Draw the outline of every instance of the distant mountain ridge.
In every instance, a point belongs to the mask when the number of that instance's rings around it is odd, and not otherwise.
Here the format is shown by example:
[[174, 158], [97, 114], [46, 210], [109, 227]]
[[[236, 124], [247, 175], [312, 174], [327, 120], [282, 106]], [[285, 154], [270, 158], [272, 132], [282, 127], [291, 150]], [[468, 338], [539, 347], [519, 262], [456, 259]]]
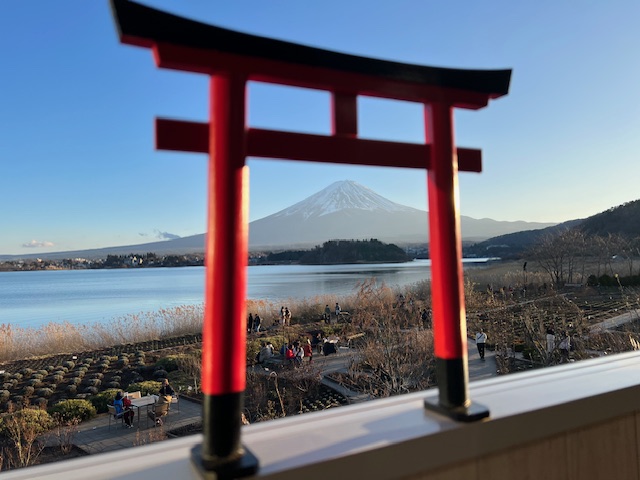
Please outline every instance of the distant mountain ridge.
[[[384, 242], [399, 244], [428, 242], [428, 212], [396, 203], [353, 181], [346, 180], [336, 182], [292, 206], [268, 216], [250, 223], [250, 249], [267, 249], [291, 247], [301, 248], [312, 247], [332, 239], [357, 239], [376, 238]], [[554, 223], [504, 222], [488, 219], [475, 219], [461, 215], [461, 227], [463, 240], [478, 241], [502, 234], [548, 227]]]
[[[330, 240], [341, 239], [377, 239], [383, 242], [400, 245], [417, 243], [424, 244], [428, 242], [428, 212], [396, 203], [353, 181], [346, 180], [333, 183], [322, 190], [287, 208], [249, 224], [249, 250], [272, 250], [294, 248], [311, 248]], [[74, 251], [46, 253], [33, 253], [22, 255], [0, 255], [0, 260], [9, 260], [19, 258], [39, 258], [52, 259], [75, 258], [103, 258], [109, 255], [126, 255], [132, 253], [154, 253], [160, 255], [199, 253], [204, 252], [205, 234], [200, 234], [166, 241], [133, 245]], [[518, 221], [507, 222], [461, 216], [461, 228], [463, 241], [475, 242], [505, 234], [548, 227], [555, 224]]]
[[616, 235], [629, 239], [640, 237], [640, 200], [635, 200], [609, 209], [585, 219], [572, 220], [539, 230], [525, 231], [494, 237], [464, 248], [464, 254], [468, 256], [497, 256], [503, 258], [518, 258], [531, 247], [547, 235], [555, 235], [567, 230], [578, 229], [588, 236], [595, 235], [601, 236]]

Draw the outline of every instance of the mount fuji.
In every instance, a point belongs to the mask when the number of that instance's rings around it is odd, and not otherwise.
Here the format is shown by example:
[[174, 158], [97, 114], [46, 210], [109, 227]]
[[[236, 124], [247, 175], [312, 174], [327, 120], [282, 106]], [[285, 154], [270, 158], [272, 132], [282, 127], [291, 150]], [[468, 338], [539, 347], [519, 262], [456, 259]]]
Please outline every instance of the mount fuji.
[[[251, 222], [249, 226], [250, 238], [250, 249], [297, 248], [313, 247], [331, 239], [366, 239], [375, 238], [384, 242], [400, 244], [417, 243], [425, 244], [428, 240], [428, 213], [424, 211], [396, 203], [353, 181], [336, 181], [324, 189], [285, 209], [264, 218]], [[543, 228], [554, 224], [521, 222], [502, 222], [489, 219], [478, 220], [468, 217], [461, 216], [461, 229], [464, 240], [479, 241], [503, 234]]]
[[[415, 244], [423, 245], [428, 242], [428, 213], [424, 211], [396, 203], [353, 181], [338, 181], [302, 201], [269, 216], [249, 223], [250, 251], [296, 248], [312, 248], [329, 240], [342, 239], [377, 239], [381, 241], [400, 245]], [[87, 250], [19, 255], [0, 255], [0, 260], [10, 260], [18, 258], [37, 258], [56, 259], [80, 257], [87, 258], [105, 258], [108, 254], [125, 255], [134, 252], [152, 252], [158, 255], [203, 253], [205, 245], [205, 234], [199, 234], [167, 241]], [[476, 242], [511, 233], [540, 229], [555, 225], [551, 223], [507, 222], [461, 216], [461, 228], [463, 240]]]

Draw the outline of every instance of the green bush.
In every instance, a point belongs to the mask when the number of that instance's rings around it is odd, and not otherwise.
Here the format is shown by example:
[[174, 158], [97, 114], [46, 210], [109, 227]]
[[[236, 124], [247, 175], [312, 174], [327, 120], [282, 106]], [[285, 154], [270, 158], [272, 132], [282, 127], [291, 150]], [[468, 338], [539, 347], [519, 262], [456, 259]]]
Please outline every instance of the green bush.
[[98, 392], [98, 388], [91, 386], [90, 386], [83, 389], [83, 393], [90, 395], [96, 395]]
[[126, 357], [122, 357], [117, 360], [116, 365], [121, 368], [128, 365], [129, 363], [129, 359]]
[[107, 405], [112, 405], [119, 388], [112, 388], [103, 391], [91, 397], [90, 400], [91, 404], [94, 406], [98, 413], [103, 413], [108, 411]]
[[157, 381], [143, 381], [141, 382], [133, 383], [128, 386], [128, 391], [130, 392], [141, 391], [142, 396], [143, 395], [157, 394], [161, 386], [161, 383]]
[[256, 357], [261, 349], [261, 344], [263, 340], [252, 339], [247, 341], [246, 350], [246, 365], [253, 365], [256, 361]]
[[49, 413], [44, 410], [28, 408], [24, 408], [11, 413], [7, 414], [0, 417], [0, 436], [7, 436], [10, 430], [14, 430], [14, 426], [20, 425], [22, 431], [30, 430], [39, 435], [44, 433], [54, 426], [54, 422]]
[[41, 388], [36, 391], [36, 394], [37, 396], [46, 398], [51, 397], [53, 394], [53, 390], [49, 388]]
[[71, 361], [66, 361], [62, 363], [62, 366], [67, 368], [68, 369], [73, 369], [75, 366], [75, 362]]
[[34, 391], [35, 390], [33, 386], [25, 386], [22, 392], [24, 396], [29, 396], [33, 395]]
[[90, 401], [74, 399], [59, 401], [48, 410], [50, 414], [57, 417], [66, 422], [72, 421], [73, 419], [77, 419], [80, 421], [88, 420], [96, 416], [96, 409]]
[[96, 378], [91, 378], [93, 379], [87, 379], [82, 383], [85, 385], [92, 387], [96, 387], [100, 386], [102, 382], [101, 380]]
[[166, 372], [170, 372], [178, 370], [180, 358], [185, 356], [183, 355], [169, 355], [158, 360], [155, 364], [156, 369], [166, 370]]

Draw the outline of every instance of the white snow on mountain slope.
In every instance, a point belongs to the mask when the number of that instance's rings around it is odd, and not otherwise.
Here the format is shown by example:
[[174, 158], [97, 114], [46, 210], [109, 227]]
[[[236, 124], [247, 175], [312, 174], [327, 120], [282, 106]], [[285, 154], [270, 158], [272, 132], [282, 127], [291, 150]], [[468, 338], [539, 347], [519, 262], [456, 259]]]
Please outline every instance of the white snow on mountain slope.
[[377, 212], [415, 212], [419, 210], [393, 202], [379, 195], [370, 189], [350, 180], [334, 182], [324, 189], [300, 202], [272, 215], [272, 217], [283, 217], [300, 214], [305, 218], [319, 217], [342, 210], [355, 209]]

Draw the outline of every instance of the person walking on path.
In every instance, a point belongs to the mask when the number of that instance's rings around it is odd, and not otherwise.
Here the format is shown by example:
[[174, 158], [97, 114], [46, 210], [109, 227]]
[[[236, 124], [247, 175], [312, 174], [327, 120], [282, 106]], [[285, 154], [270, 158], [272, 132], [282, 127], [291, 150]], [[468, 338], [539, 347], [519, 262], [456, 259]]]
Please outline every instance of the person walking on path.
[[259, 315], [257, 313], [254, 318], [254, 322], [255, 332], [258, 333], [259, 333], [261, 324], [261, 319]]
[[337, 322], [340, 316], [341, 312], [341, 307], [338, 305], [340, 304], [336, 302], [335, 307], [336, 322]]
[[254, 324], [254, 319], [252, 313], [250, 313], [248, 319], [247, 327], [247, 331], [248, 333], [252, 333], [253, 332]]
[[291, 322], [291, 313], [288, 307], [286, 307], [284, 313], [284, 319], [286, 326], [290, 326]]
[[311, 343], [309, 339], [307, 339], [307, 343], [303, 344], [304, 356], [309, 358], [309, 363], [312, 364], [313, 350]]
[[483, 331], [482, 327], [479, 332], [476, 335], [476, 343], [480, 359], [484, 359], [485, 355], [485, 345], [487, 338], [487, 334]]

